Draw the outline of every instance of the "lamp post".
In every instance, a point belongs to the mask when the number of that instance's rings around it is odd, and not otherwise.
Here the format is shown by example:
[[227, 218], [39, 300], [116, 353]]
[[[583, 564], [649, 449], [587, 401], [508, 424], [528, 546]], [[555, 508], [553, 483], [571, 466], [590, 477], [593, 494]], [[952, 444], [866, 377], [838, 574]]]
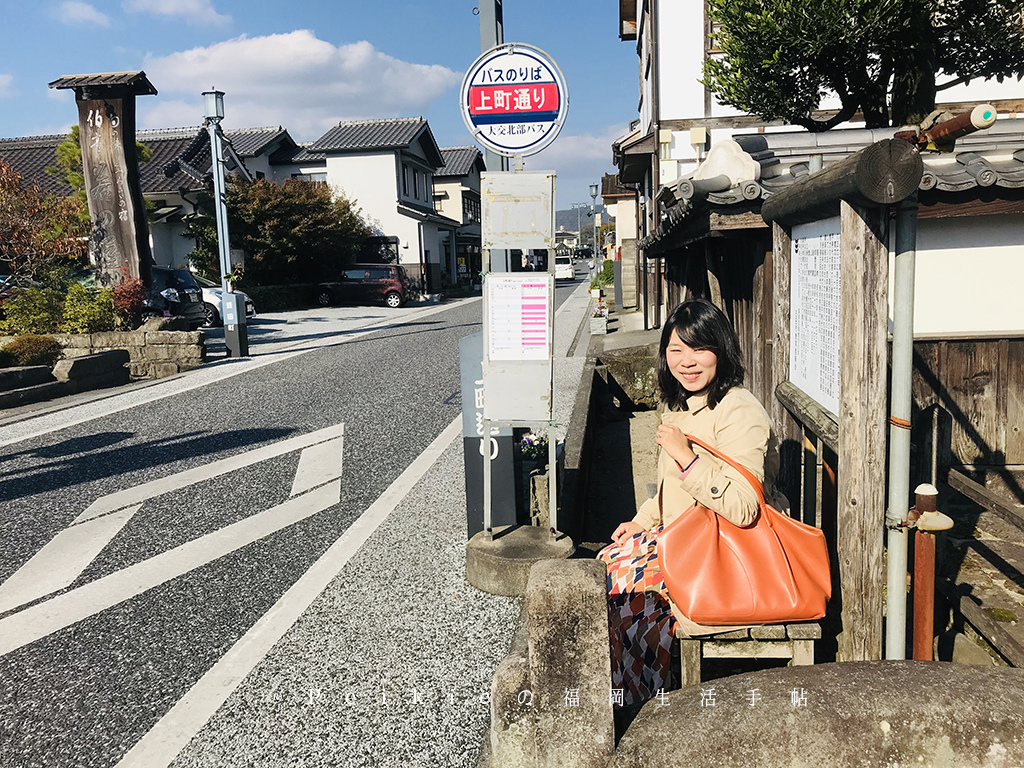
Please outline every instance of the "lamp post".
[[582, 243], [580, 242], [581, 228], [580, 210], [586, 206], [586, 202], [578, 202], [576, 203], [571, 203], [571, 208], [576, 209], [577, 213], [577, 248], [581, 247]]
[[598, 184], [590, 184], [590, 194], [592, 198], [592, 205], [594, 216], [594, 229], [593, 233], [595, 266], [600, 266], [600, 260], [598, 257], [598, 235], [597, 231], [598, 227], [598, 218], [596, 210], [596, 199], [599, 189]]
[[214, 192], [214, 204], [221, 278], [221, 312], [225, 333], [225, 343], [229, 357], [248, 357], [247, 333], [245, 323], [245, 310], [241, 297], [233, 293], [228, 277], [231, 270], [226, 199], [226, 189], [221, 129], [220, 124], [224, 116], [224, 93], [215, 89], [204, 92], [204, 112], [210, 143]]

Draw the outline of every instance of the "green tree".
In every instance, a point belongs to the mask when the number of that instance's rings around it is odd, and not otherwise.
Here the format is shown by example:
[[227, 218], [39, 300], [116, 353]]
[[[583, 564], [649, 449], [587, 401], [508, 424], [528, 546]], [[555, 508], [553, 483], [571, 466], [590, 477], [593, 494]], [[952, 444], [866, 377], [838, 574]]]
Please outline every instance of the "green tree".
[[[252, 182], [234, 181], [227, 189], [228, 227], [232, 247], [242, 249], [246, 255], [245, 280], [256, 286], [310, 282], [336, 275], [341, 267], [354, 261], [360, 245], [372, 232], [362, 219], [357, 208], [343, 196], [335, 195], [328, 186], [297, 179], [289, 179], [280, 184], [265, 179]], [[205, 193], [198, 196], [199, 214], [189, 222], [183, 236], [195, 238], [196, 246], [189, 258], [199, 271], [213, 279], [220, 275], [212, 194]]]
[[24, 189], [20, 175], [0, 158], [0, 270], [48, 285], [59, 285], [71, 269], [84, 262], [87, 248], [85, 237], [87, 231], [78, 215], [78, 208], [74, 201], [42, 194], [34, 184]]
[[[779, 119], [815, 131], [823, 131], [849, 119], [860, 109], [869, 128], [917, 122], [934, 109], [937, 92], [977, 78], [1002, 78], [1024, 74], [1024, 4], [1019, 0], [708, 0], [709, 16], [716, 30], [713, 44], [722, 52], [704, 61], [704, 81], [722, 102], [770, 120]], [[829, 92], [839, 97], [841, 107], [834, 117], [818, 120], [812, 115]]]

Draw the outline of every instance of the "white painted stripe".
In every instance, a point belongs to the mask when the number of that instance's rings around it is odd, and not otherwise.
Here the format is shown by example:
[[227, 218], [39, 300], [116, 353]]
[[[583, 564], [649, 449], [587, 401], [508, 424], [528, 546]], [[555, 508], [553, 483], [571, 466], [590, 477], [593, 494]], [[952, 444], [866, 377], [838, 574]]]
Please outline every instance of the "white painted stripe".
[[74, 624], [254, 542], [262, 538], [336, 504], [340, 501], [340, 481], [336, 481], [310, 492], [141, 562], [27, 608], [0, 621], [0, 657], [8, 653]]
[[65, 588], [72, 584], [142, 505], [137, 504], [121, 510], [73, 525], [57, 535], [0, 586], [0, 614], [31, 601]]
[[[201, 368], [182, 377], [151, 385], [147, 395], [142, 395], [137, 391], [118, 393], [104, 399], [105, 406], [98, 410], [90, 407], [94, 402], [59, 410], [57, 414], [50, 410], [4, 426], [4, 431], [9, 435], [21, 424], [62, 416], [58, 423], [0, 440], [0, 447], [18, 443], [182, 393], [197, 389], [326, 347], [336, 346], [355, 341], [375, 332], [399, 327], [429, 316], [480, 300], [476, 297], [437, 306], [365, 326], [358, 332], [342, 329], [336, 334], [315, 342], [305, 339], [282, 345], [280, 351], [255, 358], [226, 360]], [[309, 348], [284, 351], [305, 344], [313, 344]]]
[[198, 467], [155, 480], [102, 497], [91, 504], [74, 522], [79, 523], [109, 512], [173, 491], [288, 453], [341, 437], [344, 433], [344, 424], [340, 423], [323, 429], [279, 441]]
[[343, 437], [339, 438], [304, 449], [301, 454], [291, 490], [290, 495], [296, 496], [332, 480], [340, 478], [342, 473], [343, 451]]
[[461, 432], [461, 417], [459, 415], [277, 602], [156, 724], [122, 759], [114, 768], [166, 768], [223, 704], [244, 678], [252, 671], [337, 575]]

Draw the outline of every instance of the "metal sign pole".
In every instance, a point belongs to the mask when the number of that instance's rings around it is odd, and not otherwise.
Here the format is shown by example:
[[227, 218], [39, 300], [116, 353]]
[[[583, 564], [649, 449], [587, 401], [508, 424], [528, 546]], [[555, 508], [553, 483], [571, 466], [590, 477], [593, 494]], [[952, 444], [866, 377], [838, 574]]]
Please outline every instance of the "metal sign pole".
[[484, 433], [480, 445], [483, 456], [483, 521], [484, 529], [489, 540], [493, 537], [492, 520], [492, 501], [491, 497], [492, 473], [491, 463], [492, 459], [492, 446], [491, 423], [486, 417], [483, 421]]

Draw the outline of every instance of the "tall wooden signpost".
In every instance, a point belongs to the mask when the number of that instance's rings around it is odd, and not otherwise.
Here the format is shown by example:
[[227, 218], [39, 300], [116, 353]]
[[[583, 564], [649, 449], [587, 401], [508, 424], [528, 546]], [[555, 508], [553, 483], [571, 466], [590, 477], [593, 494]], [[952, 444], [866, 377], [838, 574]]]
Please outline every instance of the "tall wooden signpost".
[[102, 285], [112, 286], [129, 277], [138, 278], [150, 285], [152, 258], [135, 146], [135, 96], [158, 93], [142, 71], [64, 76], [48, 85], [53, 89], [74, 89], [79, 112], [79, 133], [85, 182], [92, 228], [89, 245], [90, 261], [96, 265]]
[[[844, 661], [882, 659], [882, 560], [885, 519], [888, 281], [888, 208], [916, 192], [923, 173], [923, 160], [911, 144], [901, 140], [884, 140], [806, 178], [765, 201], [761, 214], [774, 229], [774, 306], [773, 385], [801, 394], [797, 399], [811, 403], [815, 421], [831, 420], [837, 428], [838, 484], [836, 548], [839, 587], [832, 598], [841, 600], [841, 630], [837, 657]], [[798, 439], [799, 431], [793, 418], [776, 397], [772, 414], [781, 441]]]

